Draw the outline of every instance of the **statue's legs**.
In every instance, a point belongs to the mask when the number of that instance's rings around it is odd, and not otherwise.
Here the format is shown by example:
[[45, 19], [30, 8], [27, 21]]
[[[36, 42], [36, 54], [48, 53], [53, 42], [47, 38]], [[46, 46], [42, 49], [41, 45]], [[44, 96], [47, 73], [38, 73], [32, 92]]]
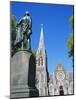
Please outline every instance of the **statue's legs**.
[[30, 42], [30, 38], [26, 38], [28, 37], [25, 35], [23, 37], [23, 46], [25, 49], [30, 50], [31, 48]]
[[26, 44], [28, 44], [27, 47], [29, 51], [31, 48], [30, 39], [29, 37], [27, 40], [28, 43]]
[[24, 40], [23, 41], [23, 48], [27, 49], [25, 48], [27, 48], [27, 43], [26, 45], [27, 41], [26, 39]]

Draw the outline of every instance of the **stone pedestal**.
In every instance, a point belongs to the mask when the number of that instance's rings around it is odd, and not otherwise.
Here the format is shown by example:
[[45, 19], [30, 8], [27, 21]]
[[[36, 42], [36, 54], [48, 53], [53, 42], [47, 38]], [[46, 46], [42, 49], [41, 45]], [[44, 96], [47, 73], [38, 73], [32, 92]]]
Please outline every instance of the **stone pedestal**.
[[13, 98], [29, 97], [39, 96], [38, 95], [38, 91], [35, 87], [35, 69], [36, 67], [35, 60], [34, 56], [32, 56], [31, 52], [27, 51], [20, 51], [16, 53], [11, 59], [11, 69], [10, 67], [11, 74], [10, 72], [11, 76], [11, 82], [10, 87], [11, 85], [10, 90], [10, 97]]

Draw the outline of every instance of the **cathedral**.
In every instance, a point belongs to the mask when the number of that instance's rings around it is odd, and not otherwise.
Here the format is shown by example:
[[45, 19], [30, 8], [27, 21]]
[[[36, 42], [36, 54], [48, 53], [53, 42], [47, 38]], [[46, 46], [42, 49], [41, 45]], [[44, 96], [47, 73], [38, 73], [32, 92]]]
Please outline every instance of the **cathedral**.
[[35, 83], [37, 90], [38, 88], [39, 94], [39, 96], [50, 96], [59, 95], [63, 95], [74, 94], [74, 89], [73, 76], [73, 72], [69, 72], [65, 70], [63, 65], [62, 64], [58, 64], [54, 72], [49, 76], [47, 62], [47, 56], [44, 42], [43, 29], [43, 25], [41, 25], [41, 30], [39, 44], [38, 48], [36, 52], [36, 85]]

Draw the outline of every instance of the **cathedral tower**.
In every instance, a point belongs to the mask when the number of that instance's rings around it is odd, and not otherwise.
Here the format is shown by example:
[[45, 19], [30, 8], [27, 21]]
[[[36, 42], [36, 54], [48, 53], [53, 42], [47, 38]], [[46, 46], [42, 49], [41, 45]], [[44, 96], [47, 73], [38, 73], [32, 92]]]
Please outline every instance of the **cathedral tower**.
[[47, 64], [47, 58], [45, 48], [44, 42], [43, 29], [43, 25], [41, 25], [41, 32], [40, 37], [39, 46], [36, 53], [36, 86], [39, 91], [39, 96], [47, 96], [48, 94], [48, 82], [47, 84], [48, 80], [47, 82], [48, 78]]

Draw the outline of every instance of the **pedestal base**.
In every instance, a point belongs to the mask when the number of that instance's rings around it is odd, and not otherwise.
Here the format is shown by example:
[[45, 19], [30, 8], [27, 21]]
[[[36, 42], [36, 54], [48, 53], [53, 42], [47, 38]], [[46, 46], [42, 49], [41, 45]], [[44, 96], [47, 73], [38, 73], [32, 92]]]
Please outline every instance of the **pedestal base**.
[[38, 92], [36, 88], [26, 87], [28, 88], [24, 87], [26, 88], [22, 87], [24, 88], [18, 88], [14, 87], [16, 88], [12, 89], [10, 97], [11, 99], [16, 98], [20, 98], [33, 97], [38, 97]]
[[10, 93], [10, 98], [17, 98], [30, 97], [34, 97], [38, 96], [38, 91], [35, 87], [35, 75], [36, 67], [35, 69], [36, 65], [35, 62], [35, 58], [33, 57], [31, 52], [27, 51], [20, 51], [16, 53], [11, 59], [11, 74], [10, 72], [11, 76], [11, 82], [10, 86], [11, 84]]

